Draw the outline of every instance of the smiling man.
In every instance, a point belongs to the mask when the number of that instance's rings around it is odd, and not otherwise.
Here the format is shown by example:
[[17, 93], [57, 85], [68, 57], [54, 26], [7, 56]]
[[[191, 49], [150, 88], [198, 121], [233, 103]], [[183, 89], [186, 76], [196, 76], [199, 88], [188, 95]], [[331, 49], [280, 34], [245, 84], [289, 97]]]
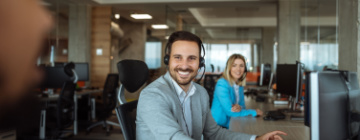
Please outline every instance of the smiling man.
[[199, 68], [204, 65], [204, 60], [201, 56], [202, 42], [199, 37], [189, 32], [183, 31], [173, 32], [169, 38], [165, 51], [164, 63], [168, 66], [168, 72], [147, 86], [141, 93], [137, 108], [136, 129], [136, 136], [138, 140], [167, 140], [174, 139], [183, 140], [192, 139], [201, 140], [203, 135], [205, 139], [224, 140], [231, 139], [252, 140], [256, 138], [257, 140], [282, 139], [278, 134], [286, 135], [286, 133], [279, 131], [274, 131], [259, 137], [252, 135], [242, 133], [232, 132], [217, 125], [211, 114], [209, 106], [209, 98], [205, 89], [201, 86], [192, 81], [197, 74]]

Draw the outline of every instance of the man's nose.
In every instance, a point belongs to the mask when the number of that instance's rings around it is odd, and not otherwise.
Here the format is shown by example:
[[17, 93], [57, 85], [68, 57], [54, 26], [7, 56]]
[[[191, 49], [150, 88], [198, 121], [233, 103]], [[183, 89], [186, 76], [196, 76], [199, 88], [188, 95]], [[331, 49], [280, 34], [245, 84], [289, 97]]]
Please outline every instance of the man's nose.
[[186, 69], [190, 67], [190, 63], [186, 60], [182, 60], [179, 65], [178, 67], [182, 69]]

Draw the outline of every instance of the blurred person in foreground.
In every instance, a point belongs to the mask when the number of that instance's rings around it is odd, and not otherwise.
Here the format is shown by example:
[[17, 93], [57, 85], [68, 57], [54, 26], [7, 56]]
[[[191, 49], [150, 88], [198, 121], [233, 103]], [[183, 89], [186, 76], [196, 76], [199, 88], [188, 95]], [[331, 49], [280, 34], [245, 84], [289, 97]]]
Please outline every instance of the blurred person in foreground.
[[278, 135], [288, 135], [281, 131], [275, 131], [259, 136], [236, 132], [232, 132], [217, 125], [211, 114], [209, 106], [209, 98], [208, 94], [204, 88], [193, 81], [197, 74], [199, 69], [204, 63], [203, 57], [201, 55], [202, 42], [199, 37], [189, 32], [183, 31], [179, 31], [171, 34], [167, 43], [165, 53], [164, 62], [168, 67], [168, 72], [150, 84], [145, 88], [141, 92], [137, 107], [136, 128], [136, 139], [141, 140], [153, 139], [160, 140], [167, 140], [171, 139], [178, 140], [191, 140], [189, 139], [201, 140], [203, 135], [205, 139], [222, 140], [268, 140], [283, 139]]
[[36, 65], [36, 61], [40, 54], [45, 37], [52, 27], [52, 23], [51, 16], [41, 4], [41, 0], [0, 0], [0, 130], [5, 129], [9, 129], [15, 127], [20, 127], [17, 125], [25, 125], [27, 124], [19, 120], [25, 120], [33, 114], [39, 114], [39, 112], [34, 112], [37, 104], [33, 102], [34, 97], [28, 93], [41, 81], [41, 74]]
[[244, 87], [246, 84], [246, 62], [244, 56], [240, 54], [234, 54], [229, 57], [226, 66], [222, 76], [217, 82], [215, 87], [213, 100], [211, 108], [211, 112], [213, 117], [217, 124], [223, 127], [229, 129], [230, 117], [235, 117], [252, 116], [254, 117], [258, 115], [263, 115], [262, 111], [258, 109], [254, 110], [255, 109], [246, 109], [245, 104], [244, 91]]

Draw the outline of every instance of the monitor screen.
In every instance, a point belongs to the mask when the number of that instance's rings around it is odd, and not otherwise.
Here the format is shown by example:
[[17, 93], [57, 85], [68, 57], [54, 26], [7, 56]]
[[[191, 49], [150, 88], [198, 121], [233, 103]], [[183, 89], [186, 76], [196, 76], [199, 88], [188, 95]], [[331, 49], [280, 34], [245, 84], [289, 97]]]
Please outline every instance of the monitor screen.
[[70, 78], [64, 71], [64, 67], [62, 66], [58, 66], [54, 67], [43, 67], [44, 71], [44, 78], [41, 85], [42, 88], [62, 88], [64, 82], [65, 82], [71, 79]]
[[89, 67], [88, 63], [74, 63], [75, 65], [75, 70], [77, 74], [79, 79], [77, 80], [80, 81], [89, 81]]
[[297, 83], [297, 65], [295, 64], [279, 64], [277, 65], [276, 76], [276, 87], [277, 85], [276, 91], [279, 93], [289, 95], [295, 97], [296, 97]]
[[260, 72], [261, 72], [259, 83], [259, 86], [268, 86], [270, 84], [271, 74], [271, 65], [269, 64], [261, 64], [261, 68]]
[[[311, 139], [347, 139], [357, 134], [358, 128], [359, 127], [358, 123], [349, 124], [349, 110], [359, 109], [358, 103], [359, 95], [359, 87], [356, 73], [350, 73], [350, 81], [351, 89], [349, 93], [344, 79], [340, 73], [341, 72], [334, 71], [332, 72], [320, 72], [318, 73], [314, 72], [308, 73], [307, 77], [306, 94], [308, 100], [305, 105], [305, 124], [311, 127]], [[348, 100], [349, 95], [355, 98]]]

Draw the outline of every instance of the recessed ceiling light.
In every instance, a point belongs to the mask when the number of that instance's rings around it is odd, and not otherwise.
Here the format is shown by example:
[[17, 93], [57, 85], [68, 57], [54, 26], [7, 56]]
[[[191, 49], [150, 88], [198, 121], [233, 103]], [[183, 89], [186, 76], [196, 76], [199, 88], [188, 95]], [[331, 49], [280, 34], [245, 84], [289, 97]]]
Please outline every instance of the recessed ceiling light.
[[168, 40], [169, 38], [169, 36], [164, 36], [166, 37], [164, 38]]
[[168, 29], [169, 27], [165, 24], [153, 24], [152, 27], [154, 29]]
[[131, 17], [135, 19], [152, 19], [152, 16], [148, 14], [131, 14]]
[[119, 19], [120, 18], [120, 14], [115, 14], [115, 19]]

